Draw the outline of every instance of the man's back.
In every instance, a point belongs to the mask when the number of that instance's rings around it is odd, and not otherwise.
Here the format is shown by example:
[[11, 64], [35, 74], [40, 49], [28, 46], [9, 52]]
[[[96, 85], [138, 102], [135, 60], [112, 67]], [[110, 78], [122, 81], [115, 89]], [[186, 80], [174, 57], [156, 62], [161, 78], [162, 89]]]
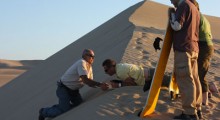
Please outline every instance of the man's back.
[[144, 71], [142, 67], [140, 66], [139, 66], [132, 64], [122, 63], [120, 63], [116, 65], [116, 73], [117, 77], [123, 80], [129, 77], [133, 78], [137, 84], [138, 85], [143, 85], [145, 84]]
[[77, 89], [82, 87], [83, 85], [83, 83], [81, 79], [80, 78], [81, 75], [86, 75], [89, 77], [87, 78], [93, 79], [93, 77], [92, 66], [88, 64], [85, 60], [81, 59], [76, 62], [69, 68], [67, 70], [63, 75], [61, 78], [62, 83], [68, 87], [72, 89]]

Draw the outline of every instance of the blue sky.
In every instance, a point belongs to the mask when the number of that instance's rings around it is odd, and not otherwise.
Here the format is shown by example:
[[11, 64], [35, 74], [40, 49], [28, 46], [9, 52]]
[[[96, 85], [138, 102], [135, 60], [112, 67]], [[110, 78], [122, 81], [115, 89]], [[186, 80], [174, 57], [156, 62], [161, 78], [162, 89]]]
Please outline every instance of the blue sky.
[[[92, 30], [113, 17], [122, 11], [138, 2], [143, 0], [0, 0], [0, 13], [1, 17], [0, 22], [0, 59], [19, 60], [45, 59], [57, 52]], [[220, 7], [218, 7], [219, 1], [215, 0], [210, 0], [213, 2], [208, 2], [204, 0], [198, 0], [202, 13], [206, 14], [220, 17], [220, 13], [216, 11], [220, 11]], [[170, 0], [153, 0], [155, 1], [172, 6], [170, 3]]]

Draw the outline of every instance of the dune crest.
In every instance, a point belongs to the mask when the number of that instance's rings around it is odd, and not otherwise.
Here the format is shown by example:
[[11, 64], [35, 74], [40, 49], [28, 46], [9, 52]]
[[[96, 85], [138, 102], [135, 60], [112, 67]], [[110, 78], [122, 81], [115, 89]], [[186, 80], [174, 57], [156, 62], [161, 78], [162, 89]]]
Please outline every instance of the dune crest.
[[[132, 63], [148, 67], [155, 67], [157, 62], [159, 52], [155, 52], [153, 45], [154, 38], [159, 37], [163, 38], [167, 22], [167, 12], [168, 6], [163, 5], [150, 1], [144, 1], [130, 7], [116, 16], [79, 39], [53, 55], [35, 68], [21, 75], [8, 84], [0, 88], [0, 92], [1, 120], [13, 120], [17, 119], [28, 120], [37, 119], [38, 115], [38, 110], [42, 107], [50, 106], [58, 102], [55, 95], [56, 83], [68, 67], [81, 57], [81, 51], [85, 48], [89, 48], [94, 50], [96, 57], [93, 65], [94, 79], [101, 82], [109, 78], [105, 74], [101, 65], [106, 58], [110, 58], [114, 59], [118, 62], [125, 62]], [[148, 92], [143, 94], [141, 86], [128, 87], [124, 87], [117, 89], [104, 92], [99, 89], [90, 88], [86, 86], [80, 91], [85, 101], [84, 103], [64, 114], [53, 119], [56, 120], [68, 120], [72, 119], [87, 120], [119, 120], [123, 119], [128, 120], [137, 120], [141, 119], [137, 115], [145, 103]], [[181, 108], [181, 102], [179, 98], [175, 101], [171, 101], [167, 89], [163, 89], [160, 95], [155, 113], [145, 119], [172, 119], [173, 115], [179, 113]], [[220, 49], [220, 38], [217, 32], [214, 32], [215, 54], [212, 61], [208, 79], [215, 82], [219, 87], [220, 73], [219, 69]], [[204, 113], [206, 119], [215, 119], [219, 118], [220, 103], [220, 98], [218, 94], [214, 94], [210, 101], [211, 101], [212, 107], [208, 108], [204, 108]], [[172, 71], [173, 53], [171, 53], [167, 69], [168, 74]], [[209, 17], [211, 24], [214, 25], [219, 26], [220, 19]], [[220, 27], [212, 27], [212, 31], [219, 31]]]

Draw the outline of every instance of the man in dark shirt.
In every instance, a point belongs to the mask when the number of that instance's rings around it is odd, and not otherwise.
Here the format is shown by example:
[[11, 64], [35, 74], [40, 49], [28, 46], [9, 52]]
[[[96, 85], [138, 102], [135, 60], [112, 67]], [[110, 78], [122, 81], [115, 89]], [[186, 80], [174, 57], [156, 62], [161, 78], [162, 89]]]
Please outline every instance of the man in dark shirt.
[[183, 113], [180, 115], [174, 117], [174, 119], [185, 119], [196, 120], [199, 118], [197, 117], [202, 118], [201, 110], [202, 98], [201, 86], [198, 75], [198, 68], [197, 63], [199, 48], [198, 49], [199, 31], [199, 26], [200, 16], [198, 11], [196, 7], [188, 0], [171, 0], [171, 3], [176, 7], [176, 11], [173, 9], [170, 10], [170, 16], [171, 18], [170, 23], [173, 30], [173, 35], [174, 61], [174, 69], [177, 81], [178, 86], [180, 90], [182, 102]]

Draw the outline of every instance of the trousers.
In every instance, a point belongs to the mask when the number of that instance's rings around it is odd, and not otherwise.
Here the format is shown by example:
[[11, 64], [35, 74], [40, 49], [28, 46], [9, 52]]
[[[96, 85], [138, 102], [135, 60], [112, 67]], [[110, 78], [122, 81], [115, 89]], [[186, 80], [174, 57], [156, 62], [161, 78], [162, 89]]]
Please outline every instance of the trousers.
[[177, 84], [179, 88], [181, 96], [182, 102], [182, 107], [184, 111], [185, 114], [193, 115], [196, 114], [197, 110], [201, 110], [202, 100], [202, 93], [201, 86], [198, 74], [198, 66], [197, 61], [198, 57], [198, 53], [194, 52], [183, 52], [175, 51], [174, 56], [174, 70], [176, 77]]
[[199, 49], [200, 49], [199, 53], [198, 62], [198, 71], [200, 80], [202, 87], [202, 92], [208, 92], [209, 88], [208, 81], [206, 78], [206, 75], [208, 71], [210, 65], [210, 61], [212, 56], [214, 52], [214, 48], [213, 46], [209, 46], [205, 44], [199, 44]]
[[50, 117], [51, 118], [55, 117], [77, 106], [81, 103], [83, 102], [82, 98], [79, 92], [79, 90], [71, 90], [64, 85], [60, 82], [57, 82], [57, 87], [56, 94], [59, 100], [58, 104], [54, 105], [50, 107], [44, 108], [42, 108], [41, 115], [46, 118], [46, 117]]

